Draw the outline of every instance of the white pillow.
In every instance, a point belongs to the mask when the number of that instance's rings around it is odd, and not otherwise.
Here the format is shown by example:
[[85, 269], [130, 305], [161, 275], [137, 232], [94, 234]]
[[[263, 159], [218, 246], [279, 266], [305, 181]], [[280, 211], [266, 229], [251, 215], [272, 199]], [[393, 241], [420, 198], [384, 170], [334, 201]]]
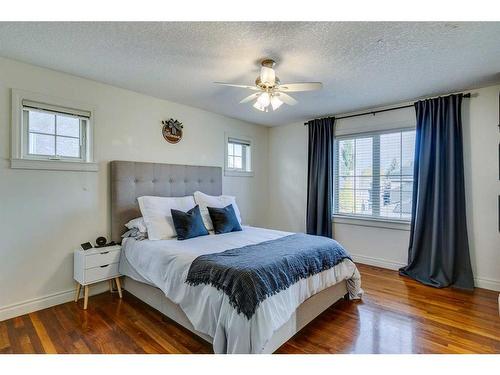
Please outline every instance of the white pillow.
[[196, 204], [193, 196], [177, 197], [142, 196], [138, 198], [139, 206], [147, 228], [148, 236], [149, 240], [156, 240], [169, 239], [177, 235], [173, 222], [171, 214], [171, 209], [187, 211], [193, 208]]
[[199, 205], [203, 221], [205, 226], [207, 230], [213, 230], [213, 224], [208, 211], [207, 207], [222, 208], [232, 204], [234, 210], [239, 223], [241, 224], [241, 215], [234, 196], [223, 195], [219, 196], [211, 196], [201, 192], [197, 190], [194, 194], [195, 203]]
[[139, 232], [145, 233], [147, 230], [143, 217], [139, 217], [131, 220], [127, 223], [125, 224], [126, 228], [127, 228], [130, 230], [134, 228], [137, 228]]

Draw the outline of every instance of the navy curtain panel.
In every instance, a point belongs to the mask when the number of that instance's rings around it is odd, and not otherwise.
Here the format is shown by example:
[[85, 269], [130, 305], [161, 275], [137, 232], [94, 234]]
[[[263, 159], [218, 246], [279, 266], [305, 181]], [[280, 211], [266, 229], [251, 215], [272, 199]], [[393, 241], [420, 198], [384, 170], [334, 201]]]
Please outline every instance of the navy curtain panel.
[[470, 260], [466, 221], [461, 110], [462, 94], [453, 95], [415, 102], [416, 116], [416, 135], [412, 214], [408, 259], [408, 265], [400, 269], [400, 274], [405, 275], [425, 284], [438, 288], [450, 286], [472, 290], [474, 286]]
[[334, 128], [335, 118], [325, 118], [312, 120], [308, 122], [308, 175], [306, 229], [308, 234], [319, 235], [332, 238], [332, 205], [333, 183], [333, 154]]

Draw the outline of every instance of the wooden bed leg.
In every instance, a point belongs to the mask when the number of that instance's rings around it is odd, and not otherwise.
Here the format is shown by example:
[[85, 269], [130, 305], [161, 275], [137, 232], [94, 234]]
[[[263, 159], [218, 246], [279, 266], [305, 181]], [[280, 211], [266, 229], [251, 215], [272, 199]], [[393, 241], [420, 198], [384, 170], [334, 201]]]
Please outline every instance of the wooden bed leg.
[[350, 298], [349, 293], [346, 293], [344, 296], [344, 300], [346, 301], [350, 301]]

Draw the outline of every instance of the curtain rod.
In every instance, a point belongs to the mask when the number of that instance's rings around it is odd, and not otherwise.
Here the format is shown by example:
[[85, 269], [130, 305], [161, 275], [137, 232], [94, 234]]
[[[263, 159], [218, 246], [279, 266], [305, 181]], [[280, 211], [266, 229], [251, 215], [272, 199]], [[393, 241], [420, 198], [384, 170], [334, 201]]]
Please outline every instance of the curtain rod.
[[[335, 117], [335, 120], [345, 119], [355, 117], [367, 115], [376, 115], [374, 114], [390, 111], [402, 109], [407, 108], [414, 107], [414, 104], [410, 104], [408, 105], [400, 106], [386, 109], [378, 110], [356, 114], [338, 117]], [[471, 93], [467, 93], [463, 95], [463, 98], [469, 98], [471, 97]], [[308, 123], [309, 122], [307, 122], [303, 124], [307, 127]], [[332, 116], [327, 116], [330, 117], [334, 117]]]

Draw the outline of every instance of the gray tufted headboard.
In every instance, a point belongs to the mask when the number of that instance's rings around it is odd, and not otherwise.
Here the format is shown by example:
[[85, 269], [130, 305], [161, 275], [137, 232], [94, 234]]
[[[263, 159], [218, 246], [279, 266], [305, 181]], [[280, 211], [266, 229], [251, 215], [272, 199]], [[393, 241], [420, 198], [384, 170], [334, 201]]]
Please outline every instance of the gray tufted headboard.
[[121, 243], [121, 236], [126, 230], [124, 225], [130, 220], [141, 216], [137, 201], [138, 197], [146, 195], [172, 197], [191, 195], [198, 190], [211, 195], [222, 195], [222, 169], [218, 167], [196, 166], [124, 161], [112, 161], [110, 165], [111, 191], [111, 239], [118, 243]]

